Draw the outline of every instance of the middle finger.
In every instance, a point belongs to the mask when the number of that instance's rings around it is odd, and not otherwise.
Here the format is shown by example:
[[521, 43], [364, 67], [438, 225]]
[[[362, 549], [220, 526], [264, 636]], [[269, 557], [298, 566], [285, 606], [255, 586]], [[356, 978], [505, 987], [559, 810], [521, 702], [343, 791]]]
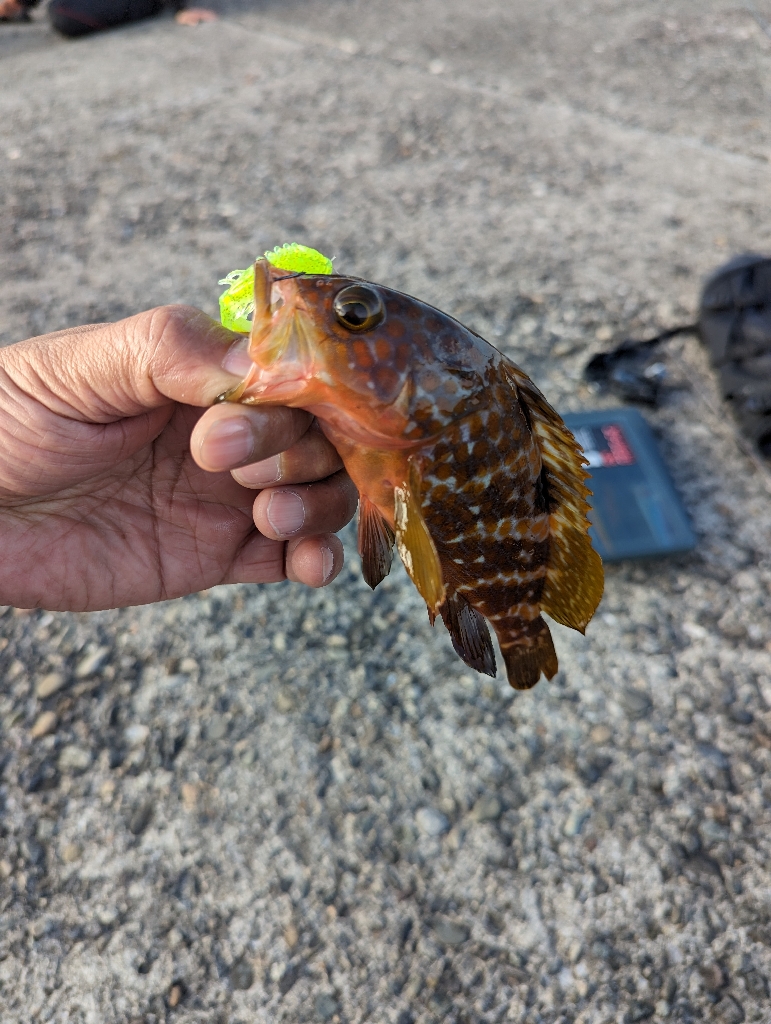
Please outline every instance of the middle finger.
[[297, 443], [270, 458], [241, 467], [232, 472], [234, 479], [243, 486], [250, 488], [262, 488], [270, 486], [312, 482], [325, 479], [340, 470], [343, 464], [339, 454], [322, 432], [315, 422]]

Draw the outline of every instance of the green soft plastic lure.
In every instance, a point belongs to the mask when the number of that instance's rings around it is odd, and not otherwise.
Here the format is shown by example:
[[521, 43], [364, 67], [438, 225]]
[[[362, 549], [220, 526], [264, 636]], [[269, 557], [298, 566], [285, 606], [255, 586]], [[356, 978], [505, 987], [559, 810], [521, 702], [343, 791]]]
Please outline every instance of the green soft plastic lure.
[[[222, 326], [234, 331], [247, 334], [251, 331], [254, 308], [254, 264], [243, 270], [234, 270], [217, 283], [229, 286], [219, 299]], [[297, 243], [286, 243], [263, 254], [269, 263], [279, 269], [308, 274], [334, 274], [334, 269], [331, 260], [316, 250]]]

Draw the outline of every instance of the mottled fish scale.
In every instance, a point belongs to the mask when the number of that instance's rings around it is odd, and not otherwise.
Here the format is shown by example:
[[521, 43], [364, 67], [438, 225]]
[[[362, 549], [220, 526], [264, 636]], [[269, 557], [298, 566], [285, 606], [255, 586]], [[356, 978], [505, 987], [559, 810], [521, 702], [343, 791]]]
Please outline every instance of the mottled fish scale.
[[[439, 443], [421, 450], [422, 510], [437, 549], [449, 594], [459, 594], [494, 626], [504, 657], [516, 662], [518, 655], [539, 648], [548, 629], [540, 616], [540, 601], [546, 575], [549, 550], [549, 513], [541, 484], [542, 464], [538, 448], [518, 401], [512, 401], [510, 381], [504, 376], [489, 382], [489, 407], [444, 429]], [[448, 469], [452, 470], [454, 489], [449, 493], [446, 485]], [[520, 680], [520, 685], [533, 685], [532, 672]], [[510, 529], [501, 537], [501, 524], [510, 523]]]

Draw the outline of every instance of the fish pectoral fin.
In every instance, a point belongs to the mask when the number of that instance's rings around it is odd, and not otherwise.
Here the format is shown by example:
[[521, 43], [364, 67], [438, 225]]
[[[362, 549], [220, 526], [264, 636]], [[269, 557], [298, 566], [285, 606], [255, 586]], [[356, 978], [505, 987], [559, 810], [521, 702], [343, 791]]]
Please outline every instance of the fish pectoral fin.
[[486, 619], [458, 593], [449, 594], [440, 610], [441, 615], [447, 629], [450, 634], [455, 651], [468, 666], [476, 671], [494, 677], [496, 673], [496, 660], [492, 641]]
[[395, 538], [394, 532], [380, 511], [363, 493], [360, 497], [358, 524], [358, 548], [362, 563], [362, 574], [366, 583], [373, 589], [389, 574], [392, 562], [392, 555]]
[[528, 377], [513, 364], [507, 362], [506, 366], [511, 382], [528, 411], [545, 470], [549, 507], [550, 547], [546, 578], [541, 599], [541, 608], [556, 621], [583, 633], [603, 596], [604, 574], [601, 558], [594, 549], [588, 534], [589, 524], [587, 516], [589, 509], [586, 464], [582, 449], [560, 417]]
[[426, 524], [420, 504], [420, 476], [415, 466], [411, 463], [409, 480], [394, 488], [396, 544], [404, 566], [427, 605], [432, 623], [445, 598], [445, 589], [439, 556]]

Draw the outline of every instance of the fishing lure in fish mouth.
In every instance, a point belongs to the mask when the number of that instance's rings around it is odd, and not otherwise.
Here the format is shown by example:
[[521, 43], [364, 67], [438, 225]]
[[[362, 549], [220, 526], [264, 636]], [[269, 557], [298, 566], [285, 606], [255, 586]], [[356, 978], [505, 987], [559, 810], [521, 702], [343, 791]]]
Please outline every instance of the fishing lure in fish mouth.
[[311, 411], [339, 453], [360, 495], [358, 541], [364, 579], [374, 589], [390, 571], [394, 546], [426, 604], [431, 622], [440, 614], [459, 656], [474, 670], [495, 676], [496, 662], [488, 622], [497, 636], [511, 686], [530, 689], [543, 674], [551, 679], [559, 668], [550, 632], [540, 612], [583, 633], [603, 594], [603, 568], [588, 535], [585, 458], [572, 434], [525, 373], [498, 350], [451, 317], [413, 297], [361, 279], [334, 274], [331, 262], [314, 250], [292, 244], [267, 253], [247, 271], [235, 271], [221, 282], [230, 286], [221, 298], [224, 324], [250, 335], [249, 350], [254, 366], [242, 383], [221, 398], [232, 402], [282, 404]]

